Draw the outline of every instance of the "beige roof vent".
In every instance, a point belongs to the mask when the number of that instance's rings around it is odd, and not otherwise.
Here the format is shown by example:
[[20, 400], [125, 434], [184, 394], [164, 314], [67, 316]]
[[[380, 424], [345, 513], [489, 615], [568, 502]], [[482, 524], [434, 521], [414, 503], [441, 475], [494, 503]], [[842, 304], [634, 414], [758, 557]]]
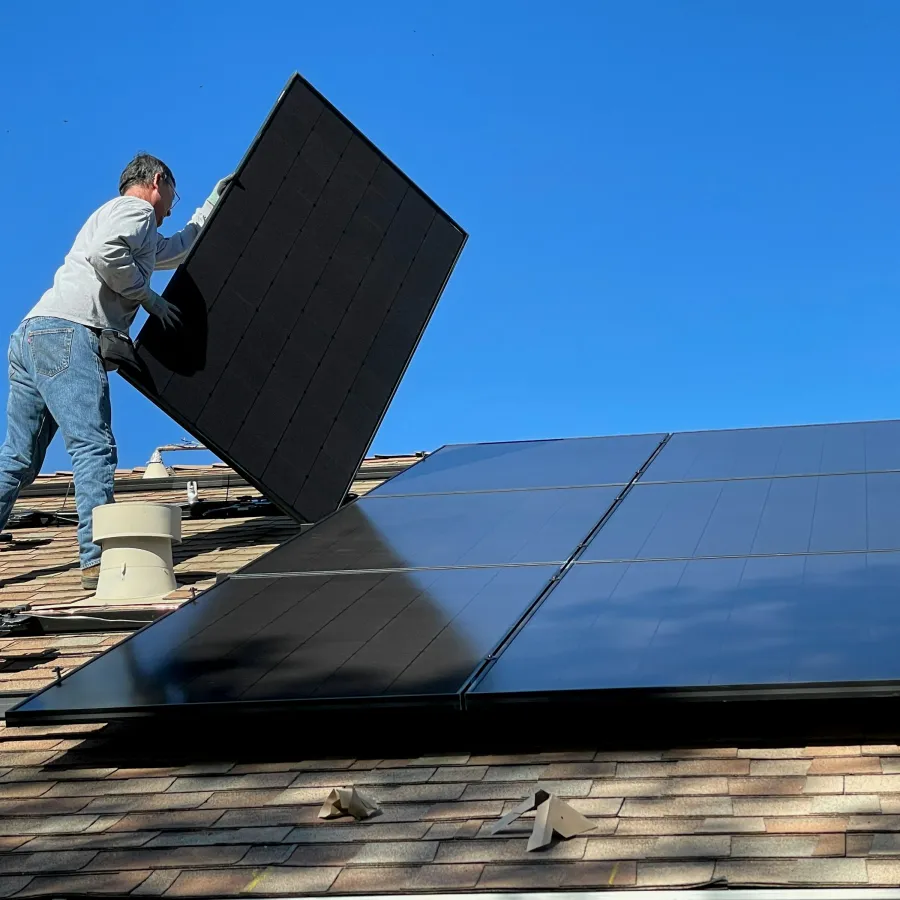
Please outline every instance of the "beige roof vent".
[[119, 605], [130, 603], [145, 603], [159, 600], [177, 588], [173, 569], [172, 544], [181, 542], [181, 509], [156, 503], [111, 503], [98, 507], [93, 511], [93, 539], [102, 549], [98, 588], [92, 602]]
[[164, 464], [160, 451], [158, 449], [154, 451], [142, 477], [144, 479], [150, 479], [165, 478], [169, 477], [172, 473]]

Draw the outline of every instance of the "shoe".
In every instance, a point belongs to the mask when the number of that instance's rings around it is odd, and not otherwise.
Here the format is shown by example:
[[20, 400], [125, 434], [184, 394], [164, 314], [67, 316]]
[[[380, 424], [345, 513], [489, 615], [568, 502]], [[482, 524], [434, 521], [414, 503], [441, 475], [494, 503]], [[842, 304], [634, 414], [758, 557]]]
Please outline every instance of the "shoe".
[[95, 566], [87, 569], [83, 569], [81, 573], [81, 585], [83, 590], [88, 591], [96, 591], [99, 579], [99, 566]]

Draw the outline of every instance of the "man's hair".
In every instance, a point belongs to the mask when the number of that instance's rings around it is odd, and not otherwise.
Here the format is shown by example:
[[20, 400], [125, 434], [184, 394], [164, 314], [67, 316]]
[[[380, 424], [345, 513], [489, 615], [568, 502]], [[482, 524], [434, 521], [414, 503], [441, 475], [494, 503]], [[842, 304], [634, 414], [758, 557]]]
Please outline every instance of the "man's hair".
[[155, 176], [160, 173], [175, 188], [175, 179], [169, 167], [159, 159], [147, 153], [140, 153], [128, 164], [121, 174], [119, 182], [119, 195], [124, 195], [129, 188], [136, 186], [147, 186], [152, 184]]

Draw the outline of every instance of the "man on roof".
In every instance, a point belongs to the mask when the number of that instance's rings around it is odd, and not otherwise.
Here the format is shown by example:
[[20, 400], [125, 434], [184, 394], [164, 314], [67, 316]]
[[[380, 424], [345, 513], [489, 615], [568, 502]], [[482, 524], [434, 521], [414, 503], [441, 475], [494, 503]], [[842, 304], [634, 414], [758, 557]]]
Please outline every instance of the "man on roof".
[[119, 196], [104, 204], [87, 219], [48, 290], [12, 335], [9, 350], [9, 390], [6, 439], [0, 450], [0, 529], [5, 527], [20, 490], [37, 478], [53, 435], [60, 431], [72, 460], [77, 512], [82, 588], [96, 590], [101, 551], [92, 539], [92, 510], [112, 501], [117, 450], [112, 430], [108, 376], [101, 349], [110, 333], [126, 336], [140, 306], [169, 329], [181, 324], [175, 307], [149, 287], [154, 269], [175, 269], [185, 257], [230, 179], [223, 179], [183, 229], [167, 238], [156, 231], [178, 200], [173, 173], [165, 163], [150, 154], [139, 154], [124, 168], [119, 181]]

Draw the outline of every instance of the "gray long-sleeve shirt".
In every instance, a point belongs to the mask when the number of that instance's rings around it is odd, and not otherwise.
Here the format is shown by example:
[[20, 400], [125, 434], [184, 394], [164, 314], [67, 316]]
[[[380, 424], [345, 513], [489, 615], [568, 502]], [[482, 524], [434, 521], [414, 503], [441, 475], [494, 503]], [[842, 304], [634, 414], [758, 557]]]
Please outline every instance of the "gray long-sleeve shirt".
[[106, 203], [91, 215], [76, 237], [73, 246], [55, 275], [53, 285], [42, 297], [25, 319], [41, 316], [55, 317], [94, 328], [111, 329], [127, 333], [140, 305], [147, 299], [153, 269], [174, 269], [185, 258], [209, 213], [208, 204], [198, 209], [184, 229], [167, 238], [158, 234], [155, 213], [150, 202], [131, 196], [120, 196]]

